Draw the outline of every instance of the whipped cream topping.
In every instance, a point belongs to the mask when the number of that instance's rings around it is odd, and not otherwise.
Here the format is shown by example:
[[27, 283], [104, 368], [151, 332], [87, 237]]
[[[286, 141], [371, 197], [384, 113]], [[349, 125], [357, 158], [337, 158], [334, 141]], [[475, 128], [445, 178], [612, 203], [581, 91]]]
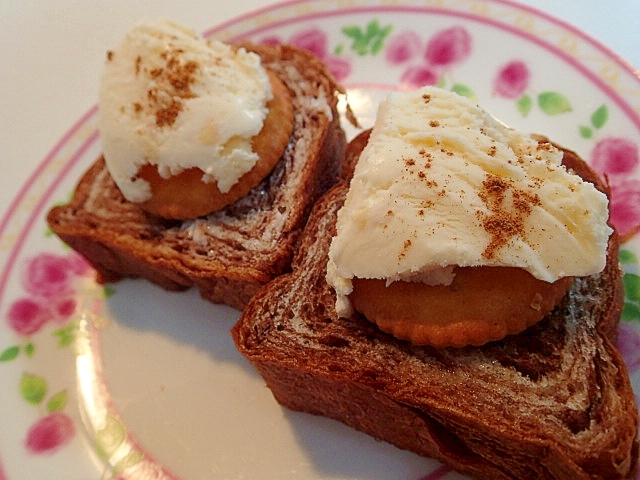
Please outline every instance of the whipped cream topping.
[[353, 278], [419, 281], [429, 284], [449, 284], [453, 279], [455, 266], [506, 266], [523, 268], [539, 279], [550, 282], [566, 276], [583, 276], [601, 271], [605, 265], [608, 239], [612, 231], [608, 224], [608, 198], [589, 183], [561, 166], [563, 153], [553, 146], [507, 127], [465, 97], [433, 87], [426, 87], [412, 92], [394, 92], [380, 104], [375, 124], [355, 170], [345, 202], [338, 215], [337, 232], [331, 243], [326, 279], [338, 294], [337, 312], [345, 317], [351, 312], [347, 296], [351, 291]]
[[251, 140], [261, 129], [267, 113], [266, 103], [273, 97], [269, 80], [258, 55], [240, 48], [235, 49], [221, 42], [202, 39], [192, 31], [171, 21], [142, 22], [131, 29], [117, 48], [108, 52], [99, 95], [99, 125], [104, 156], [110, 172], [126, 199], [133, 202], [143, 202], [151, 197], [149, 184], [135, 176], [139, 168], [143, 164], [157, 165], [160, 175], [167, 178], [195, 166], [203, 170], [203, 182], [216, 182], [221, 193], [226, 193], [241, 176], [253, 168], [258, 158], [251, 145]]

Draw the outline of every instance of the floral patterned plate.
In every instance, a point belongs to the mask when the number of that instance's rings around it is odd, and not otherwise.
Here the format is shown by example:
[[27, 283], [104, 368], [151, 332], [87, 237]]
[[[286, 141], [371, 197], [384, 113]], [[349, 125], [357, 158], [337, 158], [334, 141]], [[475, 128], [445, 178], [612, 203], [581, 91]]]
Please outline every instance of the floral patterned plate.
[[[96, 284], [91, 267], [48, 232], [43, 217], [52, 205], [66, 200], [79, 176], [99, 154], [94, 107], [60, 140], [20, 192], [0, 225], [0, 234], [8, 246], [0, 253], [4, 267], [0, 276], [0, 426], [0, 480], [30, 479], [241, 478], [363, 478], [452, 479], [461, 477], [435, 461], [398, 450], [327, 419], [286, 411], [277, 405], [259, 377], [234, 348], [228, 332], [239, 312], [204, 302], [194, 292], [167, 293], [143, 281], [128, 281], [106, 286]], [[625, 306], [619, 344], [625, 356], [636, 391], [640, 391], [640, 240], [640, 80], [623, 61], [573, 28], [533, 10], [502, 1], [350, 1], [293, 1], [261, 10], [205, 32], [205, 36], [261, 42], [291, 42], [315, 52], [348, 88], [349, 102], [364, 126], [371, 125], [377, 102], [390, 90], [432, 83], [475, 99], [513, 127], [544, 134], [575, 150], [609, 178], [613, 193], [612, 218], [625, 239], [620, 258], [625, 270]]]

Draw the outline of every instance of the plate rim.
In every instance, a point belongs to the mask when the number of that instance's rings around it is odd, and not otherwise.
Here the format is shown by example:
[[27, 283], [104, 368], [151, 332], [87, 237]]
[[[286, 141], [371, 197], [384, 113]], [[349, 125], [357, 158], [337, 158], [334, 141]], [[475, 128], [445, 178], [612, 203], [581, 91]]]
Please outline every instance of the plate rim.
[[[42, 196], [38, 197], [38, 201], [27, 221], [22, 224], [19, 237], [14, 241], [10, 249], [9, 262], [6, 262], [0, 278], [0, 305], [2, 305], [7, 282], [15, 266], [15, 262], [19, 256], [26, 237], [31, 231], [35, 222], [39, 219], [61, 181], [66, 178], [66, 174], [82, 156], [84, 152], [98, 141], [97, 129], [76, 149], [70, 159], [65, 165], [65, 169], [57, 174], [57, 180], [48, 186]], [[18, 207], [45, 170], [71, 138], [97, 114], [97, 104], [94, 104], [66, 131], [37, 165], [12, 199], [0, 222], [0, 237], [5, 234]], [[545, 13], [533, 7], [527, 6], [508, 0], [484, 0], [484, 2], [504, 5], [535, 14], [555, 23], [577, 35], [583, 40], [608, 55], [625, 70], [633, 76], [640, 86], [640, 71], [600, 42], [569, 23]], [[325, 0], [288, 0], [253, 10], [205, 30], [203, 35], [210, 36], [262, 13], [303, 4], [321, 2]], [[403, 8], [393, 9], [388, 5], [377, 8], [362, 6], [356, 9], [344, 8], [336, 11], [335, 15], [342, 15], [346, 12], [361, 13], [367, 11], [411, 11]], [[7, 480], [3, 469], [2, 452], [0, 452], [0, 480]], [[633, 123], [640, 131], [640, 113], [631, 110], [636, 119]], [[430, 7], [417, 7], [412, 10], [424, 12], [430, 11]], [[409, 0], [402, 0], [394, 5], [413, 2]], [[251, 31], [243, 35], [248, 37], [256, 33]], [[628, 103], [620, 94], [620, 99], [629, 107]], [[268, 28], [277, 28], [277, 22]], [[378, 4], [376, 1], [362, 3]], [[606, 90], [615, 91], [607, 85]], [[346, 88], [349, 89], [349, 82], [345, 82]], [[488, 22], [495, 26], [499, 24], [495, 22]], [[525, 36], [530, 40], [537, 37]], [[554, 56], [559, 51], [553, 50]], [[596, 83], [600, 89], [600, 83]]]

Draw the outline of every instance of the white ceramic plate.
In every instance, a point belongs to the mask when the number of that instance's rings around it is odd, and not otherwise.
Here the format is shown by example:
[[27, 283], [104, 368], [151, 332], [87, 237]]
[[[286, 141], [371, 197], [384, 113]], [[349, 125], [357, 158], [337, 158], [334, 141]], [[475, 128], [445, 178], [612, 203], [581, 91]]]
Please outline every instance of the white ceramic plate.
[[[0, 275], [0, 426], [0, 480], [35, 479], [179, 478], [184, 479], [251, 478], [397, 478], [429, 480], [462, 478], [437, 462], [396, 449], [329, 420], [286, 411], [278, 406], [258, 375], [235, 350], [228, 332], [239, 312], [202, 301], [195, 292], [167, 293], [143, 281], [126, 281], [105, 287], [95, 284], [92, 270], [48, 232], [43, 218], [52, 204], [66, 200], [79, 176], [99, 154], [95, 107], [91, 109], [60, 139], [20, 191], [0, 224], [0, 234], [5, 244], [0, 256], [4, 268]], [[205, 32], [206, 36], [235, 40], [291, 42], [311, 49], [323, 58], [348, 89], [350, 103], [364, 127], [371, 124], [377, 103], [388, 91], [428, 81], [472, 97], [505, 122], [517, 128], [542, 133], [572, 148], [609, 176], [613, 192], [613, 219], [627, 239], [620, 257], [625, 269], [626, 300], [619, 345], [625, 356], [636, 392], [640, 386], [640, 244], [634, 232], [640, 223], [640, 79], [614, 54], [568, 25], [535, 11], [498, 0], [485, 2], [363, 1], [295, 1], [255, 12]]]

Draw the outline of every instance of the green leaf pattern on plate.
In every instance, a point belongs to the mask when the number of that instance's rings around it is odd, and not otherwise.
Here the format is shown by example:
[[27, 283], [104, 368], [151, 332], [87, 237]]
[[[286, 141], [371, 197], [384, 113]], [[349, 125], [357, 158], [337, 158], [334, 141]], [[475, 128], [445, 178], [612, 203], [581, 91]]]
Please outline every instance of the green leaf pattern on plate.
[[549, 91], [547, 92], [543, 92], [538, 95], [538, 105], [543, 112], [548, 115], [557, 115], [572, 111], [572, 107], [570, 102], [567, 97], [560, 93]]
[[604, 104], [599, 107], [591, 114], [590, 119], [589, 125], [582, 125], [578, 126], [580, 135], [582, 138], [589, 139], [593, 137], [595, 132], [603, 128], [606, 124], [608, 120], [609, 116], [609, 111], [607, 106], [608, 105]]
[[381, 52], [385, 41], [392, 29], [392, 25], [388, 25], [381, 27], [378, 19], [373, 19], [366, 25], [364, 29], [355, 25], [350, 25], [343, 28], [342, 32], [352, 40], [350, 49], [361, 56], [370, 55], [376, 55]]
[[52, 413], [58, 411], [62, 411], [66, 407], [67, 403], [68, 396], [66, 390], [63, 390], [58, 393], [54, 395], [48, 400], [47, 404], [46, 409], [48, 413]]
[[47, 384], [44, 378], [35, 374], [23, 373], [19, 386], [20, 394], [25, 401], [33, 405], [37, 405], [41, 403], [47, 394]]
[[639, 263], [639, 259], [635, 253], [627, 249], [621, 249], [619, 259], [625, 273], [623, 274], [624, 296], [624, 303], [621, 321], [632, 322], [640, 322], [640, 276], [633, 271], [638, 271]]
[[126, 430], [123, 424], [114, 416], [108, 413], [104, 426], [96, 432], [95, 437], [96, 446], [98, 453], [104, 460], [108, 460], [125, 441], [126, 439]]
[[475, 101], [476, 100], [476, 96], [472, 89], [468, 86], [463, 84], [457, 83], [451, 87], [451, 90], [459, 95], [463, 96]]
[[[144, 460], [144, 453], [138, 449], [128, 441], [128, 435], [125, 427], [121, 420], [111, 413], [107, 413], [102, 427], [94, 433], [94, 437], [95, 447], [98, 454], [103, 460], [107, 466], [107, 470], [102, 478], [116, 478], [124, 471], [138, 464]], [[107, 475], [110, 470], [111, 476]]]
[[77, 333], [78, 321], [76, 320], [71, 322], [67, 325], [61, 328], [54, 331], [53, 334], [58, 340], [58, 347], [62, 348], [70, 346], [74, 342], [76, 331]]
[[606, 104], [604, 104], [595, 110], [591, 116], [591, 124], [594, 128], [599, 129], [603, 128], [606, 123], [608, 119], [609, 113]]
[[13, 360], [18, 357], [18, 356], [20, 352], [20, 347], [16, 345], [10, 347], [8, 347], [1, 352], [0, 355], [0, 362], [7, 362]]
[[530, 95], [525, 94], [516, 102], [516, 106], [521, 114], [526, 117], [529, 114], [533, 107], [533, 101]]

